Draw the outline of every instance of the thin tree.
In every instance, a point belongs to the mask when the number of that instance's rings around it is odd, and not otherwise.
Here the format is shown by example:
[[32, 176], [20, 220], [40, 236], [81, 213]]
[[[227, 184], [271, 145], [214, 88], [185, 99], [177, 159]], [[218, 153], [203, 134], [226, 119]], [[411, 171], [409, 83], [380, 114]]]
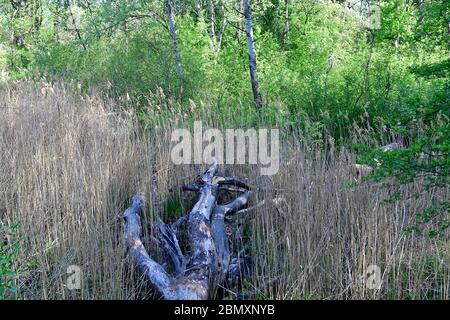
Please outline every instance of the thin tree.
[[260, 90], [256, 65], [257, 67], [256, 54], [254, 48], [253, 37], [252, 22], [252, 18], [251, 9], [249, 4], [249, 0], [243, 0], [244, 14], [245, 19], [246, 23], [246, 30], [248, 51], [249, 61], [249, 68], [252, 88], [253, 94], [253, 98], [256, 109], [259, 110], [262, 106]]
[[285, 6], [284, 11], [284, 25], [283, 40], [283, 44], [286, 44], [288, 38], [289, 30], [289, 8], [290, 0], [285, 0], [284, 4]]
[[169, 25], [169, 29], [173, 45], [174, 54], [175, 58], [175, 65], [176, 71], [183, 85], [183, 70], [180, 52], [177, 36], [177, 34], [174, 15], [173, 5], [171, 0], [165, 0], [165, 5], [167, 12]]

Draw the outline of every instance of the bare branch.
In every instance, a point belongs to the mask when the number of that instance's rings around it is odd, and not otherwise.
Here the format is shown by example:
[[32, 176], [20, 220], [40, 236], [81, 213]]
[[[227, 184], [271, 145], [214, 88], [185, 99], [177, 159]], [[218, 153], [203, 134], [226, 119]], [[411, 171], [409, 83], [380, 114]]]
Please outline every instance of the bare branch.
[[185, 259], [182, 252], [177, 239], [175, 233], [172, 228], [168, 227], [162, 220], [158, 218], [157, 227], [162, 237], [163, 243], [164, 248], [171, 258], [175, 270], [175, 274], [178, 276], [183, 274], [185, 270], [186, 266]]
[[140, 206], [141, 198], [140, 192], [133, 197], [132, 205], [123, 213], [126, 221], [124, 236], [129, 252], [138, 268], [148, 279], [154, 287], [163, 297], [167, 298], [171, 296], [170, 290], [169, 289], [171, 281], [163, 267], [150, 258], [140, 239], [141, 233], [141, 221], [139, 215], [141, 208]]
[[231, 185], [243, 188], [247, 190], [250, 190], [250, 186], [248, 184], [241, 180], [235, 178], [229, 177], [217, 177], [215, 182], [221, 186], [224, 185]]
[[247, 205], [249, 199], [252, 194], [252, 192], [251, 191], [247, 191], [232, 201], [224, 205], [221, 206], [223, 206], [225, 211], [225, 215], [229, 215], [232, 214], [241, 209], [246, 205]]

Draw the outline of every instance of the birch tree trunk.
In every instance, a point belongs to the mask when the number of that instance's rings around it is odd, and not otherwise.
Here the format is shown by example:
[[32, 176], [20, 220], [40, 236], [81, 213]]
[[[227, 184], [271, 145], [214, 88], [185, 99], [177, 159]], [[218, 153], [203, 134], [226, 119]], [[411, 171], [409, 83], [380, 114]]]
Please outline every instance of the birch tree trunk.
[[[241, 29], [242, 31], [241, 19], [239, 19], [236, 30], [236, 39], [239, 45], [241, 42]], [[240, 0], [238, 5], [237, 8], [235, 8], [236, 11], [241, 12], [243, 11], [243, 0]]]
[[220, 11], [222, 18], [221, 25], [218, 37], [216, 48], [216, 53], [218, 53], [220, 51], [224, 34], [226, 26], [228, 22], [225, 13], [225, 6], [223, 1], [221, 1], [220, 4]]
[[285, 17], [285, 21], [283, 37], [283, 42], [285, 45], [288, 39], [289, 29], [289, 8], [290, 0], [285, 0], [285, 14], [284, 12]]
[[216, 47], [217, 44], [215, 26], [216, 22], [215, 13], [215, 7], [213, 1], [214, 0], [208, 0], [209, 21], [210, 23], [210, 35], [212, 43], [213, 50], [216, 51], [217, 48]]
[[252, 88], [253, 94], [253, 98], [256, 109], [258, 110], [262, 107], [261, 97], [258, 78], [257, 71], [257, 67], [256, 54], [254, 50], [253, 36], [252, 23], [252, 18], [251, 9], [249, 4], [249, 0], [243, 0], [244, 15], [246, 22], [246, 30], [248, 50], [249, 62], [249, 68]]
[[176, 71], [183, 85], [183, 70], [180, 52], [177, 36], [173, 7], [172, 2], [172, 0], [165, 0], [165, 5], [167, 12], [168, 15], [169, 29], [173, 45], [174, 54], [175, 58], [175, 63]]
[[[207, 28], [206, 34], [209, 36], [211, 49], [216, 56], [220, 50], [224, 32], [225, 32], [225, 28], [227, 24], [227, 20], [225, 14], [225, 6], [222, 0], [219, 5], [220, 11], [220, 25], [217, 25], [216, 11], [216, 5], [213, 0], [208, 0], [207, 3], [208, 8], [209, 22], [209, 31]], [[200, 12], [199, 19], [203, 19], [201, 14], [201, 10], [196, 10]], [[200, 4], [197, 3], [196, 6]]]

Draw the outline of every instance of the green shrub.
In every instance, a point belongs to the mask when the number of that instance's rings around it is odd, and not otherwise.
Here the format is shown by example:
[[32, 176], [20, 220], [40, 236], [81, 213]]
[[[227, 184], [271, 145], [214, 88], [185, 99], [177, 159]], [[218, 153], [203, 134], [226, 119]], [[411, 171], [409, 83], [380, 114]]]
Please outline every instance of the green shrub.
[[17, 229], [17, 225], [13, 225], [9, 226], [5, 225], [6, 226], [0, 226], [0, 300], [7, 298], [14, 292], [16, 288], [15, 284], [17, 275], [14, 269], [13, 264], [14, 260], [16, 257], [18, 249], [17, 235], [16, 231]]

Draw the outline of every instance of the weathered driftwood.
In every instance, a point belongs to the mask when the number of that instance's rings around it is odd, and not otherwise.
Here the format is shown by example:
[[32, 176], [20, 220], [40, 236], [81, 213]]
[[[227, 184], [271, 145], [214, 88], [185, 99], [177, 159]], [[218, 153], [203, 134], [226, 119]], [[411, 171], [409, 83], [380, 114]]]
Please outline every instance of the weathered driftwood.
[[[143, 273], [157, 292], [165, 299], [185, 299], [189, 300], [206, 299], [214, 297], [216, 288], [223, 283], [227, 278], [235, 276], [241, 272], [242, 259], [233, 256], [229, 249], [228, 240], [225, 229], [225, 218], [229, 219], [232, 215], [243, 216], [250, 210], [244, 208], [248, 202], [252, 192], [247, 184], [237, 179], [217, 176], [217, 163], [214, 161], [207, 171], [200, 175], [199, 183], [184, 186], [185, 190], [193, 191], [199, 193], [199, 199], [189, 213], [169, 226], [158, 218], [156, 224], [164, 249], [170, 258], [175, 273], [171, 276], [166, 269], [150, 257], [142, 242], [141, 237], [140, 205], [141, 197], [139, 193], [134, 196], [132, 205], [123, 213], [126, 220], [124, 236], [129, 253], [139, 271]], [[189, 255], [184, 255], [180, 247], [177, 237], [180, 227], [186, 223], [187, 236], [189, 244]], [[220, 190], [231, 190], [240, 192], [240, 196], [225, 204], [217, 204]]]

